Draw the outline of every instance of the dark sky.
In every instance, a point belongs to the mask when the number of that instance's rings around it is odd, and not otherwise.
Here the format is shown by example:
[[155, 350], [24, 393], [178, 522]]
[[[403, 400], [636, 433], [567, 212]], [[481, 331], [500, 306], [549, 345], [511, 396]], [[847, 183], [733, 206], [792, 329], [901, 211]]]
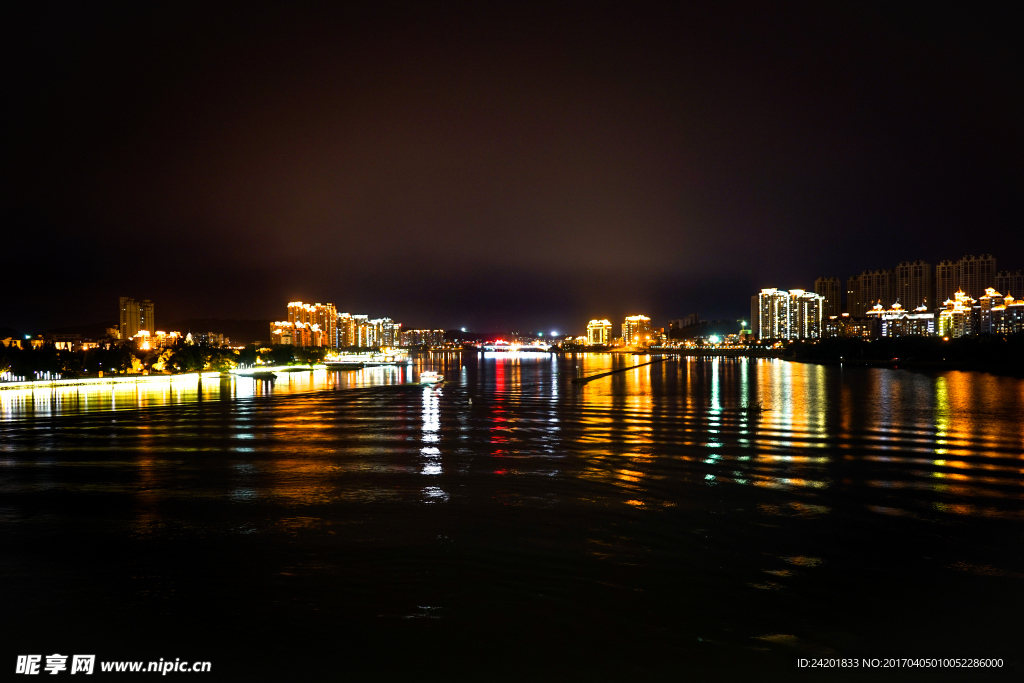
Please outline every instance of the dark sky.
[[189, 317], [281, 318], [288, 300], [331, 301], [342, 311], [395, 318], [410, 326], [581, 330], [589, 318], [645, 313], [659, 323], [697, 310], [705, 317], [743, 317], [755, 289], [767, 286], [812, 288], [815, 276], [848, 274], [919, 258], [931, 261], [990, 251], [1002, 267], [1024, 268], [1022, 54], [1014, 16], [975, 6], [910, 8], [849, 4], [705, 3], [681, 8], [647, 3], [415, 5], [265, 9], [167, 2], [37, 9], [9, 26], [7, 163], [0, 323], [29, 331], [114, 318], [119, 294], [156, 300], [158, 321]]

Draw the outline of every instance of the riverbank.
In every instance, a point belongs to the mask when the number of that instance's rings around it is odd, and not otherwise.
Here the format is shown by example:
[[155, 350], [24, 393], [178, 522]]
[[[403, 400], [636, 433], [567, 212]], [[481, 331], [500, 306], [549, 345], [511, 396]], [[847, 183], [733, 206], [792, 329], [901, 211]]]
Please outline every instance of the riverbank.
[[111, 385], [150, 384], [195, 381], [205, 378], [217, 378], [222, 374], [218, 372], [203, 372], [199, 373], [133, 375], [102, 377], [93, 377], [70, 379], [11, 382], [0, 383], [0, 390], [6, 390], [15, 389], [19, 390], [68, 387], [88, 385]]
[[870, 340], [848, 339], [828, 339], [815, 343], [797, 343], [792, 345], [784, 358], [788, 360], [833, 365], [865, 366], [928, 370], [969, 370], [989, 372], [1013, 376], [1024, 376], [1024, 337], [1014, 335], [1009, 337], [981, 336], [946, 340], [938, 337], [907, 337]]
[[943, 361], [926, 361], [894, 359], [890, 360], [833, 360], [793, 358], [783, 358], [789, 362], [824, 365], [854, 367], [874, 367], [894, 369], [919, 370], [954, 370], [984, 372], [1011, 377], [1024, 377], [1024, 368], [1017, 366], [979, 362]]

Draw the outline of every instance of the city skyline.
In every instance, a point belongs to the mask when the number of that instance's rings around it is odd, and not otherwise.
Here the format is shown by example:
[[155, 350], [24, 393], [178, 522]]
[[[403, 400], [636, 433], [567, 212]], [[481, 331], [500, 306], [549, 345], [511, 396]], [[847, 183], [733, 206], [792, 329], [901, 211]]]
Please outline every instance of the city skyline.
[[[813, 280], [813, 286], [791, 287], [789, 291], [821, 294], [820, 312], [822, 323], [841, 313], [858, 318], [866, 317], [876, 303], [887, 309], [896, 302], [907, 311], [923, 306], [929, 312], [936, 313], [955, 300], [955, 293], [961, 289], [977, 301], [992, 287], [1004, 296], [1019, 292], [1015, 297], [1019, 302], [1024, 291], [1024, 276], [1021, 269], [1009, 269], [992, 254], [967, 254], [957, 259], [946, 258], [933, 265], [921, 259], [900, 261], [896, 266], [863, 271], [847, 278], [822, 275]], [[272, 324], [268, 339], [280, 338], [282, 323], [315, 322], [328, 339], [342, 339], [342, 323], [354, 330], [352, 314], [339, 312], [333, 304], [304, 304], [301, 300], [288, 303], [287, 322], [278, 315], [265, 318]], [[570, 335], [589, 336], [588, 327], [577, 324], [581, 313], [571, 313], [569, 319], [560, 319], [547, 327], [528, 327], [509, 320], [499, 321], [490, 326], [438, 325], [436, 313], [421, 309], [416, 317], [418, 323], [405, 328], [412, 330], [462, 329], [475, 332], [516, 331], [542, 334], [555, 327]], [[118, 319], [92, 320], [82, 326], [94, 326], [107, 323], [120, 326], [120, 338], [132, 337], [147, 326], [144, 320], [154, 320], [154, 305], [151, 299], [137, 300], [122, 296], [118, 298]], [[731, 305], [730, 315], [705, 317], [705, 319], [732, 319], [748, 322], [743, 327], [750, 328], [756, 325], [756, 303], [749, 306]], [[666, 320], [665, 329], [679, 327], [683, 321], [677, 311], [651, 317], [655, 328], [658, 320]], [[31, 329], [33, 334], [56, 330], [66, 331], [77, 326], [66, 319], [46, 329]], [[368, 315], [357, 315], [355, 324], [375, 323], [377, 330], [384, 324], [394, 324], [391, 318], [381, 318], [370, 321]], [[25, 332], [0, 320], [0, 329], [8, 334]], [[701, 320], [697, 313], [686, 316], [689, 325]], [[708, 301], [694, 302], [694, 307], [707, 307]], [[604, 306], [599, 310], [606, 315], [610, 307]], [[620, 314], [608, 318], [621, 319], [628, 316]], [[659, 309], [656, 302], [645, 310]], [[627, 312], [636, 311], [636, 306], [626, 308]], [[397, 301], [387, 308], [395, 308]], [[399, 329], [405, 324], [397, 323]]]

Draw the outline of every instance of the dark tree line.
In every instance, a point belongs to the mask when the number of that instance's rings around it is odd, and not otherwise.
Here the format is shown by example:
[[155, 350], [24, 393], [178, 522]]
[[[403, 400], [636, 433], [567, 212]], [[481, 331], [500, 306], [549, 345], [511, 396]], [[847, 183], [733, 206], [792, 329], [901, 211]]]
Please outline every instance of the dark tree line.
[[226, 371], [239, 366], [251, 366], [256, 364], [258, 358], [263, 364], [280, 365], [321, 363], [328, 350], [324, 348], [301, 348], [290, 345], [278, 345], [260, 350], [251, 345], [239, 350], [179, 342], [176, 346], [165, 349], [142, 350], [123, 345], [75, 351], [59, 350], [51, 342], [40, 347], [21, 348], [0, 346], [0, 373], [9, 371], [14, 375], [33, 379], [36, 373], [60, 374], [64, 379], [96, 375], [101, 371], [106, 375], [117, 375], [141, 371], [178, 373], [204, 371]]
[[869, 340], [850, 338], [833, 338], [814, 343], [795, 343], [789, 348], [795, 357], [802, 360], [823, 361], [854, 361], [881, 362], [897, 360], [905, 362], [940, 363], [1014, 369], [1024, 369], [1024, 333], [1005, 336], [989, 335], [968, 336], [947, 340], [937, 337], [910, 336]]

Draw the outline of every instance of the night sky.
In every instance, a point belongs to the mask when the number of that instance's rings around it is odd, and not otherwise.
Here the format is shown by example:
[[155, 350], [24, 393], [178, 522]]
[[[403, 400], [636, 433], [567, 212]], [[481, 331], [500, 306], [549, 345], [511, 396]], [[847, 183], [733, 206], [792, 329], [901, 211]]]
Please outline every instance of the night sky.
[[670, 5], [588, 3], [551, 7], [546, 3], [493, 3], [304, 9], [174, 3], [60, 9], [48, 4], [8, 23], [6, 163], [0, 324], [28, 331], [114, 319], [118, 295], [156, 300], [158, 322], [192, 318], [283, 318], [288, 300], [332, 302], [342, 311], [390, 317], [412, 327], [582, 331], [588, 318], [646, 313], [658, 323], [696, 311], [706, 318], [746, 316], [751, 293], [764, 286], [813, 288], [814, 278], [891, 267], [902, 260], [958, 258], [969, 253], [994, 253], [1001, 268], [1024, 268], [1022, 54], [1016, 18], [982, 6], [866, 7], [859, 3]]

